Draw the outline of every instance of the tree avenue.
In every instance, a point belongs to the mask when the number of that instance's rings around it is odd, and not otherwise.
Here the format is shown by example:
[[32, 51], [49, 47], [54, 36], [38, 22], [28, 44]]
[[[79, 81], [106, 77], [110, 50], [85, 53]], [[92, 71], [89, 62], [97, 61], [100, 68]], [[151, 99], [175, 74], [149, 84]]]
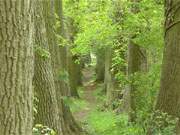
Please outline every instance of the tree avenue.
[[0, 0], [0, 135], [180, 135], [180, 83], [180, 13], [180, 0], [90, 0]]

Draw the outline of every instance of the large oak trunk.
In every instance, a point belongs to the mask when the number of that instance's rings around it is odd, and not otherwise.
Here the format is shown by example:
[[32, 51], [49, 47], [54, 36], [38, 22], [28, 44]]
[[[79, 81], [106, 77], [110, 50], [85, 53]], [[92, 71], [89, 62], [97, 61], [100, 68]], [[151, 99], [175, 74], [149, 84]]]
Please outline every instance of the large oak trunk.
[[[56, 96], [58, 103], [59, 112], [59, 116], [61, 120], [62, 127], [62, 131], [63, 135], [80, 135], [81, 129], [77, 124], [74, 119], [70, 111], [70, 109], [63, 101], [63, 96], [64, 91], [67, 91], [69, 86], [64, 81], [59, 78], [59, 74], [62, 70], [63, 68], [63, 64], [65, 59], [62, 58], [61, 52], [62, 52], [61, 47], [59, 47], [59, 44], [55, 35], [60, 33], [56, 31], [59, 29], [53, 29], [56, 22], [56, 17], [54, 13], [55, 13], [59, 16], [60, 20], [59, 20], [61, 24], [61, 28], [62, 29], [63, 26], [62, 25], [64, 24], [62, 18], [63, 18], [58, 12], [57, 14], [58, 9], [62, 11], [62, 7], [58, 7], [63, 5], [61, 0], [52, 0], [50, 4], [47, 0], [46, 18], [46, 24], [48, 35], [47, 34], [49, 45], [50, 43], [50, 52], [52, 56], [52, 61], [53, 73], [55, 82], [56, 92]], [[65, 31], [63, 31], [61, 29], [61, 32], [63, 32]], [[61, 33], [61, 34], [62, 36], [63, 34]]]
[[32, 8], [33, 4], [31, 0], [1, 0], [0, 3], [0, 63], [0, 107], [0, 135], [32, 135], [32, 108], [33, 110], [32, 101], [33, 96], [32, 89], [33, 65], [33, 25], [32, 16], [33, 12]]
[[[165, 13], [166, 17], [165, 24], [165, 45], [163, 61], [162, 69], [161, 82], [159, 94], [157, 99], [156, 108], [158, 110], [168, 113], [168, 114], [179, 118], [180, 116], [180, 89], [180, 39], [180, 25], [179, 21], [180, 19], [179, 0], [174, 0], [170, 1], [166, 0], [165, 7]], [[180, 134], [180, 126], [178, 126], [178, 135]]]
[[51, 128], [55, 130], [55, 131], [58, 135], [62, 133], [61, 121], [59, 115], [58, 105], [56, 97], [56, 92], [53, 74], [53, 71], [51, 63], [51, 57], [49, 53], [49, 48], [45, 24], [45, 20], [43, 14], [43, 4], [46, 4], [40, 0], [36, 1], [36, 6], [35, 15], [36, 13], [35, 20], [35, 53], [35, 66], [34, 85], [35, 95], [38, 99], [37, 106], [37, 114], [35, 114], [35, 124], [42, 124]]

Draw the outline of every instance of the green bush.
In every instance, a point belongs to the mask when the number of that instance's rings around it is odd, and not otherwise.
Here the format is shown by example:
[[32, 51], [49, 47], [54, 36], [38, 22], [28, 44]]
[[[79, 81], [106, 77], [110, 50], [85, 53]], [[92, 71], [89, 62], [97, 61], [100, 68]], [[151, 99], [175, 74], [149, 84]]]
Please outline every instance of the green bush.
[[169, 115], [166, 113], [162, 112], [158, 110], [154, 112], [150, 120], [150, 129], [153, 134], [154, 135], [154, 134], [157, 135], [175, 135], [176, 127], [178, 120], [179, 119], [174, 117], [170, 115]]

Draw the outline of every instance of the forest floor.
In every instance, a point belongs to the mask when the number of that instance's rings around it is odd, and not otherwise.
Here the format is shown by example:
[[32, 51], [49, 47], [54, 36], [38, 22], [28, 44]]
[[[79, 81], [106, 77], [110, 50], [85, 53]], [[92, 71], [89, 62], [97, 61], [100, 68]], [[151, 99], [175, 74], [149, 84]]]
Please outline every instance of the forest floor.
[[75, 119], [80, 122], [83, 122], [87, 117], [94, 109], [95, 107], [96, 109], [97, 101], [97, 100], [95, 96], [94, 95], [95, 90], [96, 92], [97, 87], [97, 83], [93, 80], [94, 76], [94, 68], [92, 67], [86, 67], [88, 68], [84, 68], [82, 72], [83, 74], [83, 83], [82, 90], [83, 88], [83, 93], [80, 98], [87, 103], [85, 107], [74, 113]]

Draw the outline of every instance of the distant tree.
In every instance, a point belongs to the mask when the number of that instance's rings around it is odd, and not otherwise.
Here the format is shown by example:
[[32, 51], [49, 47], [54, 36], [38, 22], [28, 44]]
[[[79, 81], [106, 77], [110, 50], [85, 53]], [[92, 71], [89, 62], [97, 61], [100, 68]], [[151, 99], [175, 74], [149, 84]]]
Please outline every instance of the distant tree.
[[79, 98], [77, 97], [79, 97], [78, 91], [78, 87], [79, 85], [78, 80], [82, 80], [77, 78], [81, 78], [81, 71], [80, 62], [78, 62], [78, 58], [77, 57], [72, 55], [69, 49], [68, 64], [68, 68], [69, 78], [70, 92], [70, 96], [75, 97]]
[[112, 50], [111, 46], [110, 46], [106, 48], [105, 51], [105, 70], [104, 85], [107, 97], [107, 105], [113, 109], [112, 106], [113, 108], [112, 104], [115, 99], [115, 94], [114, 96], [115, 90], [114, 86], [115, 87], [114, 75], [112, 71], [111, 72], [112, 62], [112, 58], [113, 48]]
[[77, 33], [77, 27], [74, 23], [74, 22], [73, 18], [69, 18], [67, 19], [68, 21], [68, 25], [67, 23], [68, 28], [67, 29], [68, 39], [71, 45], [68, 49], [68, 67], [69, 79], [70, 91], [70, 95], [74, 97], [79, 97], [78, 93], [77, 89], [78, 91], [78, 85], [79, 87], [82, 82], [81, 77], [82, 77], [81, 68], [81, 56], [77, 54], [72, 54], [71, 50], [74, 46], [74, 39]]
[[[119, 59], [126, 61], [125, 60], [125, 51], [122, 51], [124, 46], [125, 46], [124, 42], [121, 40], [123, 39], [121, 31], [118, 29], [122, 28], [124, 16], [123, 15], [123, 9], [122, 5], [123, 5], [122, 1], [118, 0], [116, 0], [111, 3], [112, 9], [112, 15], [111, 19], [113, 20], [113, 24], [116, 25], [120, 26], [118, 27], [116, 27], [117, 34], [114, 41], [115, 46], [107, 46], [105, 52], [105, 68], [104, 85], [107, 96], [107, 103], [108, 107], [110, 105], [112, 109], [116, 109], [116, 111], [119, 111], [120, 106], [116, 105], [116, 106], [112, 104], [122, 99], [122, 89], [124, 89], [125, 88], [121, 85], [121, 87], [120, 88], [120, 84], [123, 84], [122, 81], [124, 80], [118, 80], [116, 76], [116, 75], [120, 73], [120, 72], [126, 74], [125, 64], [122, 62], [118, 63], [117, 65], [117, 61], [119, 62]], [[118, 59], [118, 60], [114, 60], [117, 59]], [[115, 42], [116, 40], [116, 44]]]
[[[75, 39], [77, 35], [79, 30], [78, 27], [79, 27], [74, 17], [75, 16], [67, 16], [67, 33], [68, 41], [70, 42], [71, 46], [69, 46], [68, 51], [68, 67], [69, 79], [70, 91], [70, 95], [74, 97], [79, 97], [78, 92], [78, 88], [81, 84], [82, 86], [82, 72], [81, 74], [82, 64], [81, 55], [79, 54], [74, 54], [72, 53], [72, 49], [75, 48]], [[78, 10], [79, 5], [79, 1], [77, 0], [73, 1], [69, 1], [69, 5], [73, 10], [75, 12], [79, 11]]]
[[103, 48], [99, 49], [98, 49], [96, 53], [96, 81], [99, 82], [103, 82], [104, 81], [105, 69], [105, 49]]
[[[134, 83], [134, 81], [132, 78], [135, 74], [144, 70], [145, 66], [141, 66], [144, 65], [144, 61], [146, 64], [146, 56], [145, 52], [140, 45], [139, 45], [132, 40], [136, 37], [136, 31], [133, 31], [133, 34], [130, 35], [128, 46], [127, 59], [128, 64], [127, 71], [127, 77], [130, 81], [130, 84], [128, 84], [125, 90], [124, 95], [124, 103], [125, 111], [127, 111], [128, 112], [130, 121], [135, 121], [136, 117], [136, 108], [137, 104], [136, 95], [137, 87]], [[140, 12], [138, 7], [137, 5], [139, 2], [139, 0], [134, 0], [130, 1], [132, 2], [131, 12], [134, 14], [138, 14]]]

